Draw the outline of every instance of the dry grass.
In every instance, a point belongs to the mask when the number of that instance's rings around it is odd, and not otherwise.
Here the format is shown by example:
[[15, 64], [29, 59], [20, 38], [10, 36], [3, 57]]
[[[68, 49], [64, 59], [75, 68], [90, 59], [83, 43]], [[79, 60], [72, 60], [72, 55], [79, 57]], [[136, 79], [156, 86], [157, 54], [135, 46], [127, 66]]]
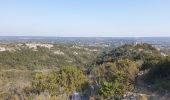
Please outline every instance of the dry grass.
[[31, 75], [32, 72], [26, 70], [22, 71], [24, 70], [1, 70], [0, 73], [0, 99], [6, 97], [4, 98], [9, 97], [10, 94], [12, 96], [9, 98], [14, 98], [10, 100], [18, 100], [16, 95], [13, 94], [15, 94], [14, 92], [15, 90], [20, 91], [22, 91], [23, 88], [30, 85]]

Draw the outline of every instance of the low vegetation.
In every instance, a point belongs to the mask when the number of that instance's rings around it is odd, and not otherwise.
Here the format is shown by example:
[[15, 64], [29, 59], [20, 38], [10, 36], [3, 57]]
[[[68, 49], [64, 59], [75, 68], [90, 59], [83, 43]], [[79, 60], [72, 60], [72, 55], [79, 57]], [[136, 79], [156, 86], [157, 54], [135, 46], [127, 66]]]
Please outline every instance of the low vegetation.
[[[78, 92], [81, 97], [85, 99], [93, 98], [96, 99], [114, 99], [112, 98], [121, 99], [128, 92], [132, 92], [136, 91], [138, 85], [137, 84], [139, 79], [147, 85], [152, 85], [155, 90], [162, 92], [167, 91], [170, 87], [169, 83], [170, 75], [170, 58], [168, 55], [167, 57], [161, 54], [162, 52], [158, 50], [150, 45], [145, 43], [143, 44], [127, 44], [102, 53], [98, 55], [102, 49], [97, 48], [99, 51], [94, 50], [94, 48], [89, 48], [85, 47], [86, 49], [78, 47], [70, 46], [65, 47], [60, 45], [60, 51], [57, 45], [49, 49], [47, 48], [38, 47], [36, 51], [30, 48], [22, 47], [22, 49], [13, 51], [6, 51], [0, 52], [0, 65], [1, 69], [0, 74], [0, 83], [1, 87], [0, 96], [3, 99], [22, 98], [26, 100], [40, 100], [44, 99], [49, 100], [66, 100], [71, 98], [72, 94]], [[3, 91], [3, 87], [4, 88], [11, 87], [7, 85], [5, 87], [2, 85], [6, 84], [10, 84], [10, 81], [14, 88], [6, 89], [8, 91]], [[18, 86], [14, 86], [14, 83], [19, 85]], [[11, 69], [13, 73], [10, 73]], [[58, 52], [53, 52], [58, 50]], [[18, 73], [17, 71], [22, 71]]]

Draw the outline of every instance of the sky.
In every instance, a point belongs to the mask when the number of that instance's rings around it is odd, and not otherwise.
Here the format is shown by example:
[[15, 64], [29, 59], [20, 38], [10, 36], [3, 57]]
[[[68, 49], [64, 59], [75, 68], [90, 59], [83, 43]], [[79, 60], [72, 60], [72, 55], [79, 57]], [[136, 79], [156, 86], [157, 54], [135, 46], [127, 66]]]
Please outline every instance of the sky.
[[170, 0], [0, 0], [0, 36], [46, 36], [69, 37], [151, 37], [164, 36], [162, 37], [170, 36]]

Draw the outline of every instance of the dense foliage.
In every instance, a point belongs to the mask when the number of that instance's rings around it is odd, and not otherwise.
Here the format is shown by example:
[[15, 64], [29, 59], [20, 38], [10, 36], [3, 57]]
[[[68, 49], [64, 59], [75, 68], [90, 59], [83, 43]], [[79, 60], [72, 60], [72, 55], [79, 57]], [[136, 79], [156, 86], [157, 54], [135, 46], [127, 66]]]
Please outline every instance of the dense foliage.
[[84, 74], [82, 70], [78, 68], [73, 66], [68, 66], [70, 67], [64, 67], [60, 69], [60, 70], [56, 72], [46, 73], [47, 72], [39, 73], [35, 74], [32, 81], [32, 85], [37, 92], [37, 93], [44, 92], [45, 90], [49, 92], [50, 92], [50, 94], [54, 95], [58, 95], [63, 93], [67, 93], [69, 95], [74, 92], [77, 91], [81, 91], [81, 90], [83, 87], [87, 82], [87, 78]]
[[136, 45], [126, 44], [124, 45], [114, 49], [109, 52], [105, 52], [103, 53], [97, 58], [96, 63], [97, 64], [101, 64], [107, 62], [113, 62], [118, 59], [129, 59], [134, 61], [141, 60], [146, 61], [154, 59], [158, 59], [162, 57], [161, 56], [160, 52], [150, 45], [148, 44], [138, 44]]
[[[138, 76], [138, 74], [140, 71], [151, 70], [163, 59], [166, 57], [162, 56], [160, 51], [148, 44], [139, 44], [135, 45], [127, 44], [120, 47], [114, 49], [109, 52], [105, 52], [98, 57], [95, 64], [93, 65], [97, 66], [91, 69], [93, 69], [92, 73], [94, 74], [95, 78], [98, 82], [99, 85], [100, 83], [99, 90], [100, 94], [107, 98], [115, 97], [123, 95], [125, 92], [129, 91], [133, 91], [135, 88], [136, 83]], [[163, 73], [165, 72], [159, 71]], [[155, 72], [154, 75], [156, 74]]]
[[92, 73], [94, 74], [96, 81], [97, 79], [100, 85], [99, 88], [99, 93], [105, 97], [105, 98], [113, 96], [119, 96], [123, 95], [126, 91], [132, 91], [134, 88], [134, 81], [137, 74], [139, 70], [138, 71], [138, 66], [132, 61], [127, 59], [121, 60], [123, 59], [119, 60], [118, 60], [113, 63], [108, 63], [97, 66], [99, 67], [94, 68]]
[[169, 82], [170, 76], [170, 56], [167, 57], [159, 62], [160, 63], [155, 64], [153, 68], [152, 66], [151, 68], [147, 74], [145, 76], [145, 81], [149, 83], [150, 84], [154, 84], [152, 85], [156, 84], [156, 88], [162, 91], [165, 90], [169, 90], [170, 88], [170, 84], [169, 86], [170, 80]]

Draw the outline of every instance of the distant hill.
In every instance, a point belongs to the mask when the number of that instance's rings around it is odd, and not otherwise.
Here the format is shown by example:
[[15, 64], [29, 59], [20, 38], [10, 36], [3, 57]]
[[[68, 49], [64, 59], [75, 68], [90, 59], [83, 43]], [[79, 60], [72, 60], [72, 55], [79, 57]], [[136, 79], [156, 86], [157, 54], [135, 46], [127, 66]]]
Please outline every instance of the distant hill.
[[65, 45], [63, 44], [52, 44], [34, 43], [22, 43], [18, 44], [6, 44], [0, 45], [0, 68], [3, 69], [28, 69], [32, 70], [37, 69], [43, 69], [58, 68], [62, 66], [67, 66], [71, 65], [83, 67], [92, 62], [101, 50], [101, 48], [95, 47], [82, 46], [74, 44], [70, 45], [72, 44]]
[[113, 62], [117, 60], [118, 59], [130, 59], [135, 61], [139, 60], [143, 60], [143, 61], [147, 60], [158, 59], [162, 57], [161, 52], [152, 46], [148, 44], [144, 43], [145, 44], [126, 44], [117, 48], [114, 49], [108, 52], [103, 52], [103, 54], [101, 54], [98, 58], [97, 56], [96, 64], [102, 64], [106, 62]]

